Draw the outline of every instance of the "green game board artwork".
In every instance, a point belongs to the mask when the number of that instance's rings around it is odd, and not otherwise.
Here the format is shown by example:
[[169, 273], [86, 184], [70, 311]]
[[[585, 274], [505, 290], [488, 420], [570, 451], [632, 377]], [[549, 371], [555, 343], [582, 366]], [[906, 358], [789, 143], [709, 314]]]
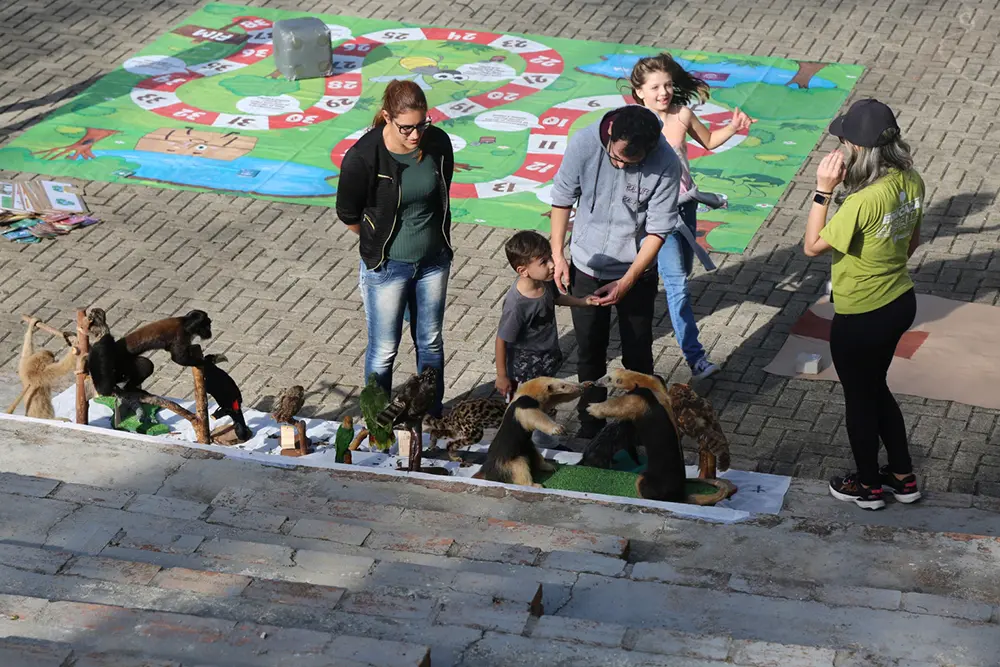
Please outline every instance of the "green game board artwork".
[[[457, 161], [451, 202], [455, 221], [521, 229], [547, 230], [551, 183], [571, 135], [598, 120], [605, 111], [624, 104], [622, 80], [639, 57], [658, 52], [654, 48], [414, 25], [334, 15], [316, 15], [329, 26], [334, 42], [333, 77], [289, 82], [275, 72], [270, 31], [275, 21], [311, 13], [210, 3], [0, 151], [0, 169], [200, 191], [212, 190], [258, 198], [333, 207], [343, 154], [371, 123], [386, 83], [395, 77], [415, 80], [427, 93], [433, 121], [451, 134]], [[689, 155], [699, 187], [729, 196], [729, 209], [699, 213], [699, 235], [708, 249], [742, 253], [862, 73], [860, 66], [683, 51], [672, 52], [680, 63], [712, 84], [712, 98], [695, 111], [713, 130], [727, 123], [736, 105], [760, 121], [712, 152], [692, 144]]]

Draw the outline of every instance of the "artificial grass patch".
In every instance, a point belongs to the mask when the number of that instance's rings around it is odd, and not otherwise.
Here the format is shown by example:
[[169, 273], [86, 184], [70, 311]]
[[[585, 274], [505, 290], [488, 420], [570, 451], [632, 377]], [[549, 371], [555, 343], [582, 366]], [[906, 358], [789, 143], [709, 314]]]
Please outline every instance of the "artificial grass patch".
[[[635, 485], [638, 473], [619, 470], [612, 470], [574, 465], [562, 465], [547, 477], [539, 477], [537, 481], [547, 488], [631, 498], [639, 498]], [[712, 495], [718, 493], [718, 487], [700, 480], [688, 478], [685, 487], [687, 495]]]
[[539, 481], [547, 488], [609, 495], [622, 497], [639, 498], [635, 486], [638, 474], [631, 472], [588, 467], [576, 465], [565, 465], [560, 467], [547, 478]]
[[[134, 414], [130, 415], [119, 424], [118, 430], [148, 435], [165, 435], [170, 433], [170, 427], [159, 422], [157, 415], [160, 409], [156, 406], [141, 403], [141, 408], [143, 412], [143, 418], [141, 422]], [[114, 411], [118, 400], [116, 397], [107, 397], [99, 396], [94, 398], [95, 403], [103, 405]]]

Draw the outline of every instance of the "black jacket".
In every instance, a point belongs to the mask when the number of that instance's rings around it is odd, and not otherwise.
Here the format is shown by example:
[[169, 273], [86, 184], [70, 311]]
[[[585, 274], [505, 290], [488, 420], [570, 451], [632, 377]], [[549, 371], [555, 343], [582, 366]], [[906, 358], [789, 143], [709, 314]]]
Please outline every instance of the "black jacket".
[[[360, 254], [367, 268], [376, 269], [386, 260], [386, 249], [397, 224], [397, 210], [400, 198], [400, 178], [405, 167], [393, 159], [384, 142], [381, 126], [368, 131], [347, 152], [342, 163], [337, 193], [336, 212], [341, 221], [349, 225], [360, 224]], [[446, 132], [431, 125], [425, 132], [420, 145], [425, 160], [432, 159], [437, 175], [444, 214], [442, 231], [447, 247], [451, 252], [450, 237], [451, 218], [449, 193], [454, 167], [453, 148]]]

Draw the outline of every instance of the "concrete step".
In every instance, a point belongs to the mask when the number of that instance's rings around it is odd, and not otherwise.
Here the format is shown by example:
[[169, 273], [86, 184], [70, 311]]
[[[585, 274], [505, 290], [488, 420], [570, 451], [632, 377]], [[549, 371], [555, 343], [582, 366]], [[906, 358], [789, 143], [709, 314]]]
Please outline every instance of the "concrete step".
[[[730, 526], [680, 519], [667, 513], [507, 490], [471, 489], [439, 481], [375, 478], [371, 474], [271, 468], [182, 449], [82, 437], [75, 450], [89, 465], [69, 465], [46, 445], [55, 429], [40, 428], [29, 448], [0, 443], [13, 471], [0, 477], [0, 593], [217, 620], [430, 646], [435, 665], [476, 664], [508, 664], [753, 665], [989, 665], [998, 650], [1000, 590], [996, 512], [976, 499], [931, 496], [916, 507], [893, 506], [875, 515], [829, 499], [821, 485], [792, 489], [789, 511]], [[128, 647], [86, 647], [87, 651], [128, 652]]]
[[20, 649], [24, 657], [17, 657], [18, 641], [10, 642], [9, 637], [58, 643], [81, 657], [92, 654], [95, 661], [103, 654], [120, 657], [122, 665], [148, 664], [144, 660], [175, 661], [195, 665], [212, 664], [221, 667], [280, 667], [293, 661], [295, 665], [325, 667], [332, 665], [356, 667], [431, 667], [429, 646], [284, 627], [266, 624], [146, 610], [111, 605], [65, 601], [48, 601], [38, 597], [2, 595], [0, 599], [0, 638], [8, 638], [4, 648], [12, 653], [14, 660], [24, 660], [26, 665], [33, 665], [31, 653], [41, 651], [37, 648]]
[[349, 526], [366, 528], [374, 532], [388, 531], [388, 535], [371, 540], [369, 544], [384, 544], [398, 539], [413, 540], [415, 536], [446, 533], [456, 541], [474, 543], [489, 540], [497, 543], [525, 546], [543, 551], [565, 550], [597, 553], [621, 558], [628, 552], [628, 540], [622, 537], [575, 529], [566, 529], [466, 513], [415, 508], [388, 502], [370, 502], [332, 498], [295, 491], [271, 490], [257, 490], [247, 487], [226, 487], [211, 501], [213, 513], [222, 510], [237, 512], [248, 510], [287, 516], [296, 522], [288, 530], [290, 535], [311, 536], [321, 534], [334, 540], [349, 539], [356, 533]]
[[[451, 665], [458, 653], [485, 630], [521, 633], [532, 617], [542, 613], [542, 586], [537, 582], [488, 574], [466, 573], [390, 561], [376, 563], [364, 577], [351, 581], [347, 588], [312, 583], [308, 580], [322, 578], [315, 569], [293, 574], [298, 564], [273, 569], [265, 562], [206, 556], [207, 552], [265, 556], [258, 548], [272, 546], [233, 542], [226, 545], [214, 544], [205, 552], [180, 553], [195, 544], [167, 536], [158, 542], [149, 538], [127, 543], [143, 548], [108, 547], [98, 556], [0, 544], [0, 593], [11, 595], [32, 594], [50, 599], [118, 606], [247, 622], [263, 620], [278, 626], [336, 633], [347, 631], [362, 637], [399, 639], [429, 644], [443, 664]], [[317, 562], [315, 552], [298, 551], [295, 558], [333, 568], [337, 556]]]
[[964, 665], [994, 666], [1000, 643], [1000, 616], [997, 607], [930, 595], [881, 590], [862, 590], [833, 587], [811, 591], [810, 597], [780, 597], [759, 582], [730, 580], [728, 587], [695, 587], [581, 573], [570, 600], [554, 615], [579, 620], [612, 623], [627, 627], [729, 636], [736, 639], [837, 650], [852, 647], [907, 664]]

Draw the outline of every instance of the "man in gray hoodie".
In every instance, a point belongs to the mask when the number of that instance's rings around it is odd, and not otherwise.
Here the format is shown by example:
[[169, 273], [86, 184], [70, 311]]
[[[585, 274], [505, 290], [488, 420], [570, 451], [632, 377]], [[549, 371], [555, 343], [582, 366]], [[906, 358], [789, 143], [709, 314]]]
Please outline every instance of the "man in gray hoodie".
[[[617, 307], [624, 368], [648, 374], [653, 374], [652, 322], [658, 289], [655, 258], [667, 234], [680, 232], [708, 267], [713, 268], [707, 254], [696, 243], [691, 231], [682, 223], [677, 206], [681, 168], [677, 157], [662, 135], [660, 118], [643, 106], [631, 105], [608, 112], [601, 121], [573, 135], [553, 184], [550, 241], [558, 290], [582, 297], [593, 294], [601, 297], [600, 305]], [[604, 308], [572, 308], [572, 316], [578, 348], [578, 380], [594, 381], [606, 374], [611, 312]], [[578, 437], [592, 438], [605, 424], [586, 413], [588, 404], [606, 400], [606, 389], [592, 386], [579, 401], [581, 427]], [[569, 263], [563, 252], [571, 208], [577, 207], [572, 233]]]

